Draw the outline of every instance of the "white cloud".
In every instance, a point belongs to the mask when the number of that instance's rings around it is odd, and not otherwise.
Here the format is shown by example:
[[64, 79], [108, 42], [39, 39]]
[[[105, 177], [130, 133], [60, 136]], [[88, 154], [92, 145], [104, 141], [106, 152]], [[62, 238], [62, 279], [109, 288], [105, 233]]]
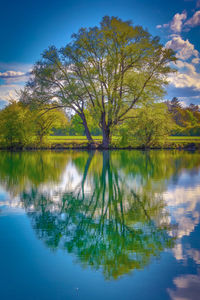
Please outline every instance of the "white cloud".
[[194, 300], [199, 299], [200, 289], [200, 274], [195, 275], [193, 274], [188, 274], [184, 275], [174, 278], [173, 282], [175, 286], [175, 288], [173, 289], [168, 289], [168, 292], [171, 300]]
[[5, 84], [9, 84], [7, 85], [14, 84], [23, 83], [23, 84], [28, 81], [29, 77], [29, 74], [27, 74], [20, 76], [16, 77], [12, 77], [4, 78]]
[[194, 27], [200, 25], [200, 11], [195, 12], [194, 15], [183, 25], [189, 25], [187, 26]]
[[174, 15], [173, 19], [170, 24], [170, 29], [175, 32], [181, 32], [183, 24], [183, 21], [186, 20], [187, 16], [187, 14], [188, 13], [184, 12], [181, 14], [178, 13]]
[[12, 84], [20, 82], [26, 82], [28, 79], [30, 73], [29, 71], [25, 73], [25, 72], [18, 71], [14, 71], [8, 70], [10, 71], [0, 72], [0, 78], [2, 78], [5, 82], [7, 84]]
[[0, 99], [5, 101], [8, 102], [12, 99], [17, 99], [17, 91], [19, 91], [22, 87], [21, 85], [13, 84], [7, 85], [3, 84], [5, 85], [0, 85]]
[[25, 75], [25, 73], [23, 72], [9, 71], [5, 71], [7, 72], [0, 72], [0, 78], [7, 78], [20, 77]]
[[17, 91], [22, 88], [24, 84], [28, 79], [31, 68], [32, 70], [32, 65], [30, 64], [12, 63], [8, 63], [0, 62], [0, 77], [3, 81], [2, 85], [0, 82], [0, 100], [7, 101], [7, 102], [11, 99], [17, 99], [17, 95], [16, 91]]
[[[183, 64], [179, 63], [180, 70], [175, 74], [170, 75], [168, 79], [171, 84], [177, 88], [192, 88], [192, 89], [200, 91], [200, 74], [196, 72], [196, 67], [191, 64], [182, 62], [182, 63]], [[182, 64], [182, 68], [181, 66]]]
[[26, 73], [31, 69], [33, 65], [31, 64], [15, 63], [9, 63], [1, 62], [0, 60], [0, 70], [1, 72], [5, 72], [7, 70], [12, 70]]
[[189, 40], [183, 40], [182, 37], [178, 36], [174, 36], [171, 40], [166, 43], [166, 48], [170, 48], [177, 52], [176, 56], [180, 59], [186, 60], [193, 56], [198, 57], [199, 53], [195, 48], [194, 45], [189, 42]]
[[[184, 236], [189, 236], [191, 232], [193, 232], [196, 225], [199, 224], [200, 219], [200, 215], [198, 209], [200, 202], [200, 187], [198, 184], [195, 188], [193, 187], [187, 188], [181, 187], [177, 187], [173, 190], [164, 193], [164, 198], [168, 207], [170, 207], [171, 215], [172, 219], [175, 220], [177, 227], [177, 238], [181, 238]], [[177, 259], [182, 259], [183, 255], [183, 251], [181, 249], [179, 245], [174, 251]]]
[[[200, 91], [200, 74], [195, 67], [200, 63], [200, 55], [198, 51], [195, 47], [188, 39], [184, 40], [180, 35], [181, 29], [182, 31], [183, 26], [188, 26], [194, 24], [194, 19], [197, 20], [197, 14], [195, 13], [193, 17], [184, 23], [187, 18], [186, 11], [181, 14], [176, 14], [173, 19], [169, 24], [171, 29], [174, 33], [170, 35], [170, 40], [166, 43], [165, 47], [173, 49], [176, 53], [176, 56], [178, 60], [176, 66], [178, 70], [176, 74], [172, 74], [168, 77], [171, 87], [181, 89], [186, 89], [186, 88], [192, 92], [196, 92]], [[198, 100], [200, 99], [198, 96]]]
[[[184, 31], [188, 31], [190, 30], [189, 27], [193, 27], [198, 26], [200, 25], [200, 10], [199, 10], [195, 12], [193, 16], [186, 21], [187, 18], [187, 13], [188, 12], [184, 11], [181, 13], [176, 13], [173, 18], [169, 23], [161, 25], [160, 24], [155, 27], [158, 28], [158, 29], [170, 27], [171, 30], [175, 33], [176, 33], [180, 34], [184, 26]], [[198, 0], [196, 6], [199, 7], [200, 7], [200, 0]], [[186, 22], [184, 23], [185, 20]]]
[[198, 105], [200, 109], [200, 95], [198, 96], [192, 96], [178, 97], [178, 98], [181, 102], [182, 106], [185, 107], [191, 104], [192, 103]]
[[165, 28], [169, 27], [169, 24], [165, 24], [161, 25], [157, 25], [156, 28], [160, 29], [161, 28]]
[[180, 13], [175, 14], [171, 22], [161, 25], [157, 25], [156, 28], [158, 28], [158, 29], [170, 27], [170, 28], [173, 32], [180, 33], [182, 29], [184, 19], [185, 21], [187, 17], [187, 14], [185, 10], [183, 13], [179, 14]]
[[193, 64], [198, 64], [200, 62], [200, 58], [193, 58], [192, 61]]

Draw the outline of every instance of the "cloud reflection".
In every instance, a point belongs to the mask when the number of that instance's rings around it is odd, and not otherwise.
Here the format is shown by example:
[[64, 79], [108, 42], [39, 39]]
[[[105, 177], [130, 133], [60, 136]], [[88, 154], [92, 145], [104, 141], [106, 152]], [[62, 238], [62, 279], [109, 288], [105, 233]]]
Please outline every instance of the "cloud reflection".
[[200, 276], [199, 271], [197, 275], [191, 274], [185, 275], [178, 277], [176, 277], [173, 281], [175, 285], [175, 289], [168, 289], [169, 294], [172, 300], [195, 300], [199, 299], [200, 291]]

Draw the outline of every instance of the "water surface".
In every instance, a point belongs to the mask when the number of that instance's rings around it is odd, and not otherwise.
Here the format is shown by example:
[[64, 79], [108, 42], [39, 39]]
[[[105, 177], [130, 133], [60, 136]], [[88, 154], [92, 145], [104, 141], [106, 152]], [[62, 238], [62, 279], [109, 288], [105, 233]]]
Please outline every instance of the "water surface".
[[78, 151], [54, 152], [45, 151], [12, 153], [0, 151], [0, 299], [139, 299], [159, 299], [188, 300], [199, 299], [200, 291], [200, 156], [199, 152], [165, 151], [148, 151], [115, 151], [94, 152]]

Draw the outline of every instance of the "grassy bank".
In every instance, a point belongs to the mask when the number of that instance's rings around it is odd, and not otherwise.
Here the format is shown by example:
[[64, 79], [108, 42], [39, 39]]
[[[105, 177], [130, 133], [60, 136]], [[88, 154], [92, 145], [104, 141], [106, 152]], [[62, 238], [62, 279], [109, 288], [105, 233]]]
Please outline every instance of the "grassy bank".
[[[23, 148], [27, 149], [86, 149], [90, 148], [86, 136], [48, 136], [45, 140], [42, 145], [32, 144], [29, 145]], [[200, 149], [200, 137], [196, 136], [195, 137], [191, 136], [170, 136], [164, 144], [152, 147], [152, 148], [163, 149]], [[133, 139], [124, 144], [120, 143], [120, 138], [116, 136], [112, 138], [112, 143], [111, 148], [118, 149], [136, 149], [141, 148]], [[97, 148], [100, 147], [102, 140], [102, 136], [93, 136], [94, 143], [93, 147]], [[7, 149], [10, 148], [5, 146], [2, 142], [0, 145], [0, 149]], [[18, 149], [21, 147], [13, 147]]]
[[[82, 148], [88, 147], [88, 143], [86, 137], [84, 136], [49, 136], [47, 139], [46, 143], [49, 147], [54, 149], [71, 148]], [[181, 148], [181, 149], [186, 148], [193, 148], [200, 149], [200, 137], [196, 136], [196, 137], [189, 136], [183, 137], [185, 136], [174, 137], [176, 136], [172, 136], [167, 139], [167, 140], [164, 145], [155, 147], [156, 148], [170, 148], [174, 149]], [[112, 139], [112, 147], [115, 148], [138, 148], [137, 142], [133, 140], [125, 144], [121, 144], [120, 141], [119, 137], [114, 136]], [[94, 136], [93, 138], [95, 143], [97, 147], [101, 144], [102, 140], [102, 136]]]

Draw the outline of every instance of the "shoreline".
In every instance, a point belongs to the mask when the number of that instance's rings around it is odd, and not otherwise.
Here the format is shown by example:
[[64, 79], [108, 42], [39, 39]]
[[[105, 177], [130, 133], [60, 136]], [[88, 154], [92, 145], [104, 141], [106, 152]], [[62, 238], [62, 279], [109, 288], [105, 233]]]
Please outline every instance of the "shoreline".
[[62, 150], [60, 151], [69, 150], [84, 150], [88, 151], [95, 150], [143, 150], [187, 150], [191, 151], [200, 150], [200, 143], [190, 142], [187, 143], [175, 143], [167, 144], [163, 146], [142, 147], [136, 146], [116, 146], [114, 145], [107, 148], [103, 147], [99, 144], [79, 144], [72, 143], [64, 145], [58, 143], [49, 145], [37, 146], [28, 146], [22, 147], [16, 146], [8, 147], [0, 146], [0, 150], [5, 151], [29, 151], [50, 150]]

